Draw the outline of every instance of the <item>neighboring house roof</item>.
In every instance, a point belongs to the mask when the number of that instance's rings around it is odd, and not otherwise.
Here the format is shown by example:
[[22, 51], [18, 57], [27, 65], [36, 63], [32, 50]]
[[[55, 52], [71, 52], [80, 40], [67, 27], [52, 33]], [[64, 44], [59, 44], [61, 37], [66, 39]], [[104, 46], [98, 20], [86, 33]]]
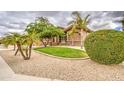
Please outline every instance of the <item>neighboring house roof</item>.
[[[63, 30], [66, 32], [70, 31], [72, 29], [72, 25], [69, 26]], [[85, 28], [85, 31], [89, 33], [92, 32], [89, 28]], [[81, 28], [76, 28], [79, 29]]]

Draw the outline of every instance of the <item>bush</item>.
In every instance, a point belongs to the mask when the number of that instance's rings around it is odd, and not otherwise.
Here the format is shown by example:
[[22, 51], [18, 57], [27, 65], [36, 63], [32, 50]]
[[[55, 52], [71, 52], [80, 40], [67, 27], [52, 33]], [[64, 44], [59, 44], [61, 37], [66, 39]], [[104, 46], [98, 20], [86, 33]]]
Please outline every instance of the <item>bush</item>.
[[85, 41], [84, 45], [87, 53], [90, 58], [95, 61], [99, 63], [106, 64], [117, 64], [121, 63], [124, 59], [124, 32], [120, 32], [115, 30], [101, 30], [94, 32], [88, 35]]

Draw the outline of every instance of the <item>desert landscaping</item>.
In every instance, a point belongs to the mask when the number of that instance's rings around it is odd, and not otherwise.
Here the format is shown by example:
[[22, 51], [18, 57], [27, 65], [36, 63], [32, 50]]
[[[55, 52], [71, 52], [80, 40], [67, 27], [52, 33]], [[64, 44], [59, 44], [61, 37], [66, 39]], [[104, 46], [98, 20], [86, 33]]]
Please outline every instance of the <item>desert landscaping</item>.
[[89, 59], [79, 60], [81, 59], [77, 60], [72, 59], [72, 60], [67, 59], [63, 59], [51, 57], [41, 54], [37, 53], [33, 51], [31, 60], [24, 60], [21, 58], [19, 53], [16, 57], [10, 54], [14, 51], [9, 50], [7, 51], [0, 51], [0, 56], [4, 57], [3, 58], [12, 69], [15, 73], [19, 74], [23, 74], [26, 75], [39, 77], [46, 78], [61, 80], [124, 80], [124, 65], [123, 63], [119, 65], [113, 65], [107, 66], [109, 65], [104, 65], [96, 63]]
[[[4, 62], [0, 64], [2, 64], [7, 65], [5, 66], [1, 66], [0, 70], [1, 69], [3, 69], [2, 73], [0, 77], [2, 77], [2, 79], [0, 78], [2, 80], [11, 80], [9, 79], [4, 79], [3, 74], [4, 76], [4, 68], [6, 67], [6, 71], [12, 70], [11, 71], [11, 72], [22, 77], [21, 75], [25, 75], [26, 79], [21, 79], [20, 77], [20, 80], [47, 80], [82, 81], [101, 81], [105, 80], [106, 81], [110, 80], [111, 81], [124, 80], [124, 24], [124, 20], [123, 16], [122, 19], [118, 21], [122, 26], [122, 30], [112, 29], [106, 29], [94, 30], [89, 28], [88, 25], [90, 23], [90, 19], [89, 19], [91, 15], [81, 16], [80, 12], [76, 11], [75, 11], [70, 14], [74, 16], [73, 20], [69, 22], [69, 23], [66, 27], [62, 27], [55, 25], [49, 21], [47, 17], [42, 16], [40, 17], [36, 17], [34, 21], [26, 25], [23, 33], [11, 32], [6, 33], [1, 37], [0, 38], [0, 62]], [[15, 77], [14, 78], [15, 80], [19, 80]], [[7, 74], [6, 72], [5, 75]]]

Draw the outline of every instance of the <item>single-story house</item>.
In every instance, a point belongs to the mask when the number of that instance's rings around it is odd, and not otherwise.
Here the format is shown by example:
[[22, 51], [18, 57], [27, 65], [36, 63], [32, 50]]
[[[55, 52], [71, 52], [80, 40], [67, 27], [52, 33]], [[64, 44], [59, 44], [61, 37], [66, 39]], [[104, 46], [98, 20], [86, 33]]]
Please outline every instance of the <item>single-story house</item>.
[[[76, 32], [71, 35], [69, 35], [70, 30], [71, 32], [72, 26], [68, 26], [68, 27], [64, 29], [64, 31], [66, 34], [66, 44], [68, 45], [77, 46], [81, 46], [81, 29], [80, 28], [76, 28], [77, 30], [78, 31], [74, 31]], [[85, 39], [88, 34], [88, 33], [92, 32], [90, 29], [86, 28], [85, 31], [84, 30], [82, 36], [84, 40], [85, 40]]]
[[[73, 35], [69, 35], [70, 30], [71, 32], [72, 26], [68, 26], [67, 28], [59, 27], [59, 28], [63, 29], [64, 33], [65, 31], [65, 36], [61, 38], [59, 37], [55, 37], [50, 40], [50, 45], [52, 42], [52, 45], [66, 45], [77, 46], [81, 46], [81, 29], [79, 28], [77, 28], [77, 30]], [[92, 32], [90, 29], [86, 28], [84, 32], [83, 30], [83, 35], [82, 36], [84, 40], [88, 34], [88, 33]]]

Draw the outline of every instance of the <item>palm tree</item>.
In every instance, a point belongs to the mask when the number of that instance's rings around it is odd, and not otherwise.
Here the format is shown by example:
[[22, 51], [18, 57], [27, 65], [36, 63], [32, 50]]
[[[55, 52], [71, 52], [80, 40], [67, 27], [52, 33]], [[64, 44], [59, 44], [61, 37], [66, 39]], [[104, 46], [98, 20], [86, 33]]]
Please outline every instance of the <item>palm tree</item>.
[[[6, 45], [4, 46], [12, 45], [13, 44], [17, 46], [17, 49], [15, 53], [16, 56], [18, 52], [20, 52], [24, 60], [26, 60], [30, 59], [31, 55], [31, 51], [34, 38], [35, 38], [34, 35], [35, 33], [32, 34], [31, 31], [30, 33], [21, 35], [22, 34], [15, 33], [11, 33], [7, 35], [2, 39], [2, 43]], [[27, 48], [24, 48], [25, 47]]]
[[13, 45], [14, 46], [14, 50], [13, 48], [14, 52], [16, 48], [16, 40], [19, 34], [14, 32], [10, 32], [10, 33], [5, 34], [5, 36], [2, 40], [2, 41], [7, 48], [9, 45]]
[[[21, 55], [23, 56], [24, 60], [29, 60], [31, 56], [32, 47], [34, 42], [35, 42], [36, 39], [37, 41], [36, 34], [35, 32], [28, 32], [20, 36], [19, 40], [16, 42], [18, 48], [17, 51], [20, 51]], [[23, 48], [23, 46], [24, 46], [24, 47]]]
[[74, 15], [74, 20], [69, 23], [70, 25], [71, 23], [71, 32], [69, 33], [73, 34], [78, 30], [76, 29], [80, 29], [81, 41], [81, 45], [80, 43], [81, 46], [81, 50], [83, 48], [83, 44], [87, 34], [87, 32], [91, 32], [90, 31], [87, 26], [89, 22], [89, 19], [88, 19], [90, 15], [88, 15], [84, 18], [82, 20], [80, 13], [76, 11], [77, 12], [72, 12], [73, 17]]
[[[17, 43], [20, 39], [21, 35], [20, 34], [15, 32], [12, 32], [7, 35], [10, 36], [11, 36], [11, 42], [14, 46], [14, 51], [16, 49]], [[16, 56], [19, 50], [18, 47], [15, 53], [15, 57]]]
[[2, 38], [2, 42], [7, 48], [9, 45], [13, 45], [13, 43], [16, 47], [16, 44], [18, 48], [17, 49], [15, 53], [15, 56], [19, 50], [20, 51], [24, 59], [25, 59], [24, 53], [22, 52], [21, 43], [22, 39], [21, 41], [21, 35], [17, 33], [8, 33], [8, 35], [7, 33], [3, 39]]
[[24, 54], [23, 50], [25, 49], [22, 48], [22, 44], [23, 46], [25, 39], [26, 41], [25, 35], [20, 35], [18, 38], [18, 40], [16, 42], [18, 49], [16, 50], [20, 51], [21, 54], [24, 60], [28, 60], [28, 57]]
[[26, 45], [27, 43], [26, 54], [30, 60], [31, 55], [31, 51], [32, 49], [33, 43], [37, 42], [39, 39], [39, 35], [38, 30], [37, 32], [38, 27], [36, 23], [31, 23], [26, 27], [25, 31], [26, 33], [25, 37], [25, 41], [24, 41]]
[[7, 36], [2, 38], [1, 41], [1, 43], [5, 45], [5, 47], [8, 47], [11, 43], [11, 36], [7, 35]]

